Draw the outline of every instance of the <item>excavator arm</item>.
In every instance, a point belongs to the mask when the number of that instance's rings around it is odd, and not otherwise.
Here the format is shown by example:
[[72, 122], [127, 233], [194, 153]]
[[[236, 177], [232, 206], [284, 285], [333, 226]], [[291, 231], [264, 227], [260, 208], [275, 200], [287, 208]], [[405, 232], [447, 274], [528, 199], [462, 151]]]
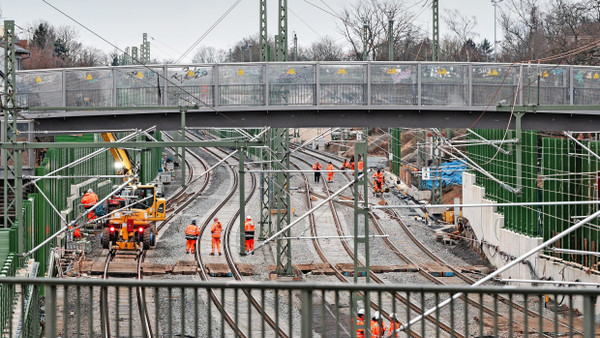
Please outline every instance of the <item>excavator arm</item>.
[[[122, 163], [124, 172], [126, 175], [133, 175], [135, 174], [133, 166], [126, 151], [120, 148], [110, 148], [111, 153], [117, 162]], [[102, 133], [102, 136], [105, 142], [113, 143], [117, 141], [113, 133]]]

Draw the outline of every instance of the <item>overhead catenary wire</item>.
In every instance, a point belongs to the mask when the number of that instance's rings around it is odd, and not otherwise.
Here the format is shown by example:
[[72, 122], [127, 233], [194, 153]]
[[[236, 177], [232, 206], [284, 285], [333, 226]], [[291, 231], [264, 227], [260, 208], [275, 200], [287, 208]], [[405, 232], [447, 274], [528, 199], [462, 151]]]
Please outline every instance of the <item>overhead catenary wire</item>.
[[237, 0], [234, 4], [227, 9], [217, 20], [214, 24], [210, 26], [208, 30], [199, 37], [181, 56], [177, 59], [175, 63], [178, 63], [190, 53], [206, 36], [212, 32], [221, 21], [241, 2], [241, 0]]

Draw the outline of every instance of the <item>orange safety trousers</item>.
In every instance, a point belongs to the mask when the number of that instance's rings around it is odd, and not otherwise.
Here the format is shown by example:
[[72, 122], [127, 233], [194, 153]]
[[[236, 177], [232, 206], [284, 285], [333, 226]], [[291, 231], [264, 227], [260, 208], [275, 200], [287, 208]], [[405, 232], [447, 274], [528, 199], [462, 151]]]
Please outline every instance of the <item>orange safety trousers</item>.
[[253, 251], [254, 249], [254, 240], [253, 238], [249, 239], [247, 238], [245, 241], [245, 245], [246, 251]]
[[188, 252], [195, 253], [196, 241], [195, 239], [187, 239], [186, 244], [186, 251]]
[[214, 237], [213, 235], [212, 240], [212, 253], [215, 253], [215, 246], [220, 254], [221, 252], [221, 238], [219, 237]]
[[329, 172], [328, 175], [328, 180], [331, 181], [333, 180], [333, 174], [334, 174], [333, 172]]

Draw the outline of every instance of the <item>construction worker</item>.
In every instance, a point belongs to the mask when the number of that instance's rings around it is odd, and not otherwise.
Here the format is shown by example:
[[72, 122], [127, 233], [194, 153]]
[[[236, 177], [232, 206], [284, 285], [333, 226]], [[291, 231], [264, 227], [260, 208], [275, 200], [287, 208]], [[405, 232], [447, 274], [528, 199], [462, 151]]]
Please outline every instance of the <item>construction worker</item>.
[[382, 337], [385, 333], [386, 329], [379, 311], [374, 311], [376, 312], [372, 315], [371, 326], [371, 338], [378, 338]]
[[350, 168], [353, 172], [355, 168], [355, 163], [354, 156], [352, 156], [350, 162]]
[[214, 217], [214, 222], [211, 228], [212, 240], [212, 251], [210, 255], [215, 255], [215, 247], [217, 247], [218, 253], [220, 257], [222, 255], [221, 248], [221, 243], [220, 245], [221, 238], [222, 226], [218, 219], [219, 218]]
[[359, 171], [363, 171], [364, 165], [362, 158], [359, 158], [358, 165], [358, 169]]
[[350, 168], [350, 164], [348, 160], [346, 159], [344, 159], [343, 166], [342, 164], [341, 170], [349, 169]]
[[322, 168], [322, 166], [318, 161], [313, 164], [312, 168], [315, 173], [314, 174], [314, 182], [319, 183], [320, 181], [321, 174], [320, 171]]
[[357, 323], [356, 321], [357, 328], [357, 333], [356, 337], [359, 338], [365, 338], [365, 331], [364, 326], [365, 322], [364, 320], [365, 310], [363, 309], [359, 309], [357, 315]]
[[384, 179], [383, 173], [380, 168], [378, 171], [372, 176], [375, 178], [374, 182], [375, 188], [375, 192], [381, 192], [383, 189], [383, 177]]
[[391, 312], [390, 317], [390, 321], [391, 319], [390, 325], [388, 329], [388, 333], [385, 335], [388, 337], [398, 337], [398, 331], [401, 326], [396, 314]]
[[196, 224], [196, 220], [192, 220], [191, 224], [187, 226], [185, 230], [186, 246], [186, 254], [195, 254], [196, 242], [200, 234], [200, 230]]
[[247, 216], [245, 224], [245, 242], [246, 252], [253, 251], [254, 249], [254, 237], [255, 225], [250, 216]]
[[327, 166], [328, 176], [328, 182], [333, 182], [333, 174], [334, 167], [332, 163], [330, 161]]
[[[98, 197], [91, 188], [84, 194], [84, 195], [81, 200], [81, 203], [86, 210], [92, 208], [98, 201]], [[87, 215], [87, 217], [88, 221], [96, 218], [95, 213], [94, 211], [90, 211]]]

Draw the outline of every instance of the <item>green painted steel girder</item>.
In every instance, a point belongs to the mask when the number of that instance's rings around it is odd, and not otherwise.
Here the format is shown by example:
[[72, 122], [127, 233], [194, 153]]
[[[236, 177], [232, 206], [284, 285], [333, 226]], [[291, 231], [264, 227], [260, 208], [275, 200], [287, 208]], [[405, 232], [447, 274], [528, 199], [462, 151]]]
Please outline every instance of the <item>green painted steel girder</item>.
[[269, 61], [268, 49], [267, 44], [268, 46], [267, 23], [267, 0], [260, 0], [260, 5], [259, 12], [260, 10], [259, 21], [259, 42], [260, 46], [259, 61], [264, 62]]
[[[279, 231], [286, 227], [291, 221], [290, 179], [289, 166], [290, 162], [289, 143], [290, 145], [289, 132], [287, 128], [272, 128], [272, 149], [274, 156], [273, 169], [281, 171], [274, 175], [273, 188], [275, 205], [277, 209], [276, 224], [276, 231]], [[283, 235], [286, 239], [277, 239], [277, 262], [276, 271], [279, 276], [289, 276], [293, 274], [292, 265], [291, 240], [288, 238], [292, 236], [290, 228]]]
[[497, 111], [506, 112], [510, 112], [515, 111], [527, 113], [532, 112], [559, 111], [596, 111], [600, 112], [600, 105], [518, 105], [514, 106], [498, 105], [496, 108]]
[[433, 0], [432, 6], [433, 22], [433, 48], [432, 61], [439, 61], [440, 48], [439, 41], [439, 0]]
[[[22, 178], [23, 150], [14, 148], [8, 148], [3, 152], [2, 159], [2, 164], [5, 168], [3, 205], [4, 209], [4, 226], [10, 229], [18, 226], [17, 235], [16, 251], [20, 253], [24, 251], [25, 247], [25, 232], [22, 220], [23, 197]], [[16, 88], [16, 66], [15, 26], [14, 21], [10, 20], [4, 22], [4, 79], [3, 83], [4, 87], [4, 92], [2, 106], [2, 110], [4, 117], [4, 122], [2, 138], [3, 144], [13, 144], [17, 142], [18, 128], [17, 129], [18, 109], [15, 98]], [[10, 217], [12, 212], [14, 215], [14, 219]], [[13, 177], [12, 182], [9, 177]]]
[[[236, 147], [240, 146], [247, 147], [257, 147], [265, 145], [262, 141], [167, 141], [149, 142], [143, 141], [139, 142], [133, 141], [127, 141], [125, 142], [119, 142], [118, 145], [121, 148], [153, 148], [176, 147]], [[81, 148], [92, 148], [96, 149], [101, 148], [114, 147], [115, 144], [91, 142], [18, 142], [16, 143], [4, 142], [0, 144], [0, 149], [13, 149], [18, 150], [54, 148], [62, 149]]]
[[288, 11], [287, 0], [279, 0], [279, 8], [278, 19], [279, 25], [278, 29], [279, 41], [277, 54], [278, 56], [278, 61], [288, 61]]
[[[57, 107], [59, 106], [51, 107], [27, 107], [28, 110], [33, 111], [164, 111], [169, 110], [178, 111], [185, 110], [187, 111], [200, 108], [198, 105], [194, 105], [190, 106], [150, 106], [138, 107], [132, 106], [114, 107], [110, 106], [80, 107]], [[22, 110], [26, 108], [22, 108]]]

